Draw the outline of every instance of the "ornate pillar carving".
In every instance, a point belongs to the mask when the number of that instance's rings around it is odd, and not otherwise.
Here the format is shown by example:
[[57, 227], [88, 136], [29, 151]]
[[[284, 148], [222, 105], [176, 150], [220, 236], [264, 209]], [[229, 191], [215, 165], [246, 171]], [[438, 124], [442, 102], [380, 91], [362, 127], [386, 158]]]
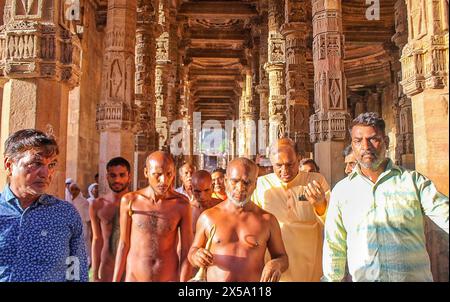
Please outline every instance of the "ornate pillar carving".
[[285, 10], [285, 22], [281, 28], [281, 31], [286, 41], [286, 95], [287, 93], [288, 119], [287, 126], [289, 137], [295, 141], [299, 148], [304, 152], [310, 152], [309, 131], [309, 94], [307, 88], [307, 72], [306, 57], [307, 47], [306, 43], [307, 29], [306, 19], [307, 11], [307, 0], [287, 0]]
[[[193, 103], [191, 97], [191, 89], [192, 83], [189, 77], [189, 66], [182, 66], [180, 69], [181, 74], [180, 76], [181, 80], [180, 91], [180, 101], [178, 104], [178, 119], [181, 119], [183, 122], [183, 128], [181, 129], [182, 145], [182, 154], [179, 155], [183, 157], [183, 162], [193, 162]], [[182, 61], [182, 58], [179, 59]]]
[[448, 21], [447, 13], [448, 9], [448, 1], [434, 0], [430, 1], [420, 0], [407, 0], [408, 38], [408, 43], [403, 47], [401, 59], [402, 69], [402, 79], [401, 84], [407, 97], [411, 98], [412, 110], [412, 115], [414, 119], [414, 147], [416, 169], [433, 180], [441, 192], [448, 195], [448, 170], [449, 166], [448, 151], [448, 140], [449, 136], [448, 125]]
[[[1, 82], [7, 80], [3, 88], [2, 107], [1, 150], [4, 142], [11, 133], [24, 128], [36, 128], [52, 134], [56, 137], [60, 148], [59, 163], [55, 177], [50, 189], [51, 193], [63, 199], [64, 193], [64, 183], [66, 164], [67, 109], [70, 90], [79, 85], [81, 45], [76, 30], [76, 24], [81, 20], [72, 20], [66, 19], [66, 13], [67, 8], [62, 1], [30, 1], [8, 0], [4, 4], [3, 14], [4, 22], [0, 29], [0, 74]], [[6, 177], [3, 171], [0, 175], [0, 186], [5, 185]]]
[[171, 124], [176, 118], [177, 79], [177, 55], [178, 51], [177, 46], [177, 30], [175, 16], [175, 12], [170, 10], [170, 2], [167, 0], [159, 0], [158, 23], [161, 27], [161, 33], [156, 40], [156, 59], [155, 82], [156, 110], [156, 130], [158, 138], [158, 148], [161, 150], [169, 150], [170, 136], [169, 129]]
[[100, 147], [99, 172], [100, 192], [105, 193], [107, 189], [106, 174], [105, 166], [111, 158], [118, 156], [125, 157], [133, 166], [134, 150], [135, 146], [134, 135], [136, 116], [135, 95], [135, 67], [136, 25], [137, 9], [136, 0], [112, 0], [108, 2], [108, 7], [103, 68], [102, 81], [103, 83], [100, 102], [97, 108], [97, 128], [100, 133]]
[[[402, 80], [402, 72], [400, 64], [394, 64], [394, 70], [397, 75], [395, 79], [396, 91], [397, 92], [396, 99], [393, 105], [394, 113], [396, 121], [396, 137], [395, 160], [398, 164], [411, 169], [415, 169], [414, 156], [414, 144], [411, 99], [406, 96], [400, 84]], [[395, 4], [395, 28], [396, 32], [392, 38], [392, 40], [399, 49], [399, 53], [398, 57], [400, 57], [404, 47], [408, 41], [407, 12], [405, 0], [398, 0]]]
[[167, 117], [165, 113], [165, 104], [167, 101], [168, 85], [168, 79], [167, 70], [170, 63], [169, 54], [169, 21], [168, 19], [169, 9], [167, 0], [160, 0], [158, 7], [158, 24], [161, 28], [161, 33], [156, 39], [156, 53], [155, 57], [156, 61], [155, 72], [155, 124], [157, 136], [157, 146], [159, 150], [161, 150], [167, 147], [169, 131], [167, 123]]
[[268, 58], [268, 35], [267, 10], [261, 14], [261, 22], [259, 25], [259, 35], [260, 39], [259, 54], [259, 84], [255, 87], [257, 92], [259, 95], [259, 120], [258, 129], [259, 133], [258, 138], [258, 154], [266, 155], [268, 145], [269, 147], [268, 136], [268, 122], [269, 118], [268, 113], [269, 85], [268, 76], [264, 67], [266, 65]]
[[[404, 46], [401, 57], [402, 71], [402, 84], [405, 93], [411, 100], [411, 107], [414, 123], [410, 124], [406, 117], [403, 124], [405, 133], [411, 133], [409, 127], [413, 126], [415, 163], [416, 169], [431, 179], [435, 184], [440, 192], [448, 195], [449, 168], [448, 147], [449, 136], [448, 119], [448, 50], [449, 46], [448, 35], [448, 0], [406, 0], [408, 24], [408, 43]], [[427, 249], [429, 254], [434, 281], [448, 281], [448, 263], [448, 235], [427, 218], [425, 230], [427, 241]], [[409, 105], [406, 101], [404, 112], [409, 109]], [[412, 146], [404, 146], [408, 151], [412, 151]], [[412, 141], [405, 138], [405, 144]], [[407, 112], [402, 116], [408, 116]]]
[[137, 131], [135, 137], [135, 170], [133, 174], [134, 178], [134, 188], [141, 188], [147, 183], [143, 171], [147, 154], [155, 149], [155, 101], [154, 85], [155, 55], [156, 51], [155, 44], [155, 3], [151, 0], [138, 0], [137, 7], [136, 47], [135, 51], [136, 55], [135, 62], [136, 66], [135, 81], [135, 102], [138, 110], [137, 123]]
[[[168, 125], [169, 129], [171, 124], [177, 119], [177, 104], [180, 98], [179, 89], [180, 76], [179, 47], [179, 31], [178, 22], [176, 19], [177, 10], [171, 8], [169, 15], [169, 56], [170, 64], [168, 70], [168, 93], [167, 98], [166, 109], [168, 121]], [[169, 139], [171, 139], [173, 135], [169, 131]]]
[[265, 65], [265, 69], [269, 76], [269, 100], [268, 104], [269, 124], [269, 144], [274, 143], [277, 139], [286, 135], [286, 126], [287, 122], [286, 117], [286, 108], [284, 76], [285, 62], [285, 40], [283, 36], [280, 32], [280, 26], [284, 23], [283, 5], [284, 5], [283, 1], [273, 0], [268, 0], [268, 59]]
[[240, 136], [240, 148], [239, 156], [244, 156], [250, 159], [254, 157], [256, 150], [256, 124], [254, 120], [255, 118], [255, 110], [252, 98], [252, 70], [249, 68], [245, 68], [243, 75], [243, 85], [242, 90], [239, 127], [244, 137]]
[[314, 115], [310, 117], [310, 136], [311, 142], [315, 143], [315, 156], [323, 174], [331, 186], [344, 177], [344, 166], [340, 155], [344, 147], [344, 142], [347, 132], [347, 125], [349, 118], [347, 111], [346, 84], [343, 61], [344, 55], [344, 37], [342, 33], [342, 16], [340, 0], [312, 0], [313, 24], [313, 51], [314, 73]]

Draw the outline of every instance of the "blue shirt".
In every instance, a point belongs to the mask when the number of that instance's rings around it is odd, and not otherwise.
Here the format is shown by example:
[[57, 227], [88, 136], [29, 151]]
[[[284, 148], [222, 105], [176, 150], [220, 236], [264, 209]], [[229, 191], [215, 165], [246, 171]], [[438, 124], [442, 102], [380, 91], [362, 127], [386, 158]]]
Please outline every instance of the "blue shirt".
[[68, 202], [59, 200], [53, 196], [44, 194], [28, 208], [23, 210], [18, 200], [7, 185], [0, 195], [0, 282], [43, 282], [88, 281], [88, 268], [85, 244], [83, 238], [83, 229], [81, 219], [76, 209]]

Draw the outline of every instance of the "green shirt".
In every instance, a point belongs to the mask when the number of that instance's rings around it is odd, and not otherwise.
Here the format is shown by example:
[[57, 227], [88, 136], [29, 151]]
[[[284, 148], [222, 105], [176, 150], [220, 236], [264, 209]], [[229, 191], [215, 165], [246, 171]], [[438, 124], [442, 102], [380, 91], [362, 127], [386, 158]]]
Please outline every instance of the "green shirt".
[[375, 184], [362, 174], [357, 166], [349, 176], [338, 183], [332, 191], [325, 224], [325, 235], [323, 255], [323, 281], [340, 281], [344, 278], [346, 259], [353, 281], [432, 281], [429, 257], [426, 250], [424, 228], [424, 215], [428, 216], [431, 220], [448, 234], [449, 230], [449, 204], [448, 197], [440, 193], [429, 179], [415, 171], [410, 171], [394, 165], [389, 158], [385, 171], [380, 175]]

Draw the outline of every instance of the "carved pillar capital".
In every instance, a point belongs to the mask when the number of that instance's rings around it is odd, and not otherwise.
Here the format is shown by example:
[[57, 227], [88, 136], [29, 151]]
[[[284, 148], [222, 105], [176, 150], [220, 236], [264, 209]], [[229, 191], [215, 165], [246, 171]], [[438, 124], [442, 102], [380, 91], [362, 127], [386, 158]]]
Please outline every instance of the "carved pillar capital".
[[[79, 84], [81, 47], [74, 25], [65, 12], [70, 8], [61, 1], [12, 1], [5, 5], [5, 24], [0, 27], [0, 76], [13, 79], [28, 78], [48, 78], [74, 87]], [[54, 14], [46, 14], [45, 11], [54, 11]]]
[[135, 83], [135, 103], [137, 107], [137, 126], [135, 140], [135, 151], [147, 152], [155, 149], [155, 141], [154, 137], [155, 129], [155, 87], [154, 82], [155, 72], [155, 29], [156, 25], [155, 18], [155, 6], [152, 0], [142, 0], [138, 1], [137, 16], [135, 59], [136, 64]]
[[310, 117], [310, 136], [311, 142], [316, 142], [334, 140], [344, 140], [346, 133], [346, 125], [348, 120], [346, 90], [346, 83], [343, 60], [344, 56], [344, 37], [342, 33], [342, 25], [341, 0], [324, 0], [326, 1], [313, 0], [313, 38], [314, 84], [315, 114]]
[[402, 68], [402, 85], [406, 94], [410, 97], [415, 95], [426, 89], [440, 89], [448, 87], [447, 78], [448, 80], [448, 3], [444, 3], [440, 1], [408, 0], [406, 3], [407, 10], [408, 30], [408, 42], [403, 49], [401, 58]]
[[400, 51], [400, 56], [402, 50], [404, 46], [408, 41], [408, 33], [406, 12], [406, 4], [404, 0], [397, 0], [394, 7], [395, 21], [395, 33], [391, 39], [394, 44], [398, 47]]
[[125, 103], [100, 103], [97, 108], [96, 119], [97, 131], [115, 131], [124, 130], [134, 132], [136, 129], [135, 125], [136, 109], [135, 107]]
[[112, 0], [109, 6], [105, 40], [105, 52], [103, 61], [101, 98], [97, 110], [97, 127], [99, 131], [109, 131], [126, 130], [132, 133], [138, 129], [134, 126], [136, 118], [135, 89], [135, 67], [136, 29], [137, 9], [135, 0]]

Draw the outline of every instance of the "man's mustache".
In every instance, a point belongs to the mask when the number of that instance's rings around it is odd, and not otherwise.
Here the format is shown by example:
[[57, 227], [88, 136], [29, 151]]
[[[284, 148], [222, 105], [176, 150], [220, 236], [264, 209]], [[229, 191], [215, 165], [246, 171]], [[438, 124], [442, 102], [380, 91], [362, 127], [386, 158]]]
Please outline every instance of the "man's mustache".
[[371, 151], [366, 151], [362, 153], [362, 156], [370, 155], [376, 157], [377, 157], [377, 154]]

